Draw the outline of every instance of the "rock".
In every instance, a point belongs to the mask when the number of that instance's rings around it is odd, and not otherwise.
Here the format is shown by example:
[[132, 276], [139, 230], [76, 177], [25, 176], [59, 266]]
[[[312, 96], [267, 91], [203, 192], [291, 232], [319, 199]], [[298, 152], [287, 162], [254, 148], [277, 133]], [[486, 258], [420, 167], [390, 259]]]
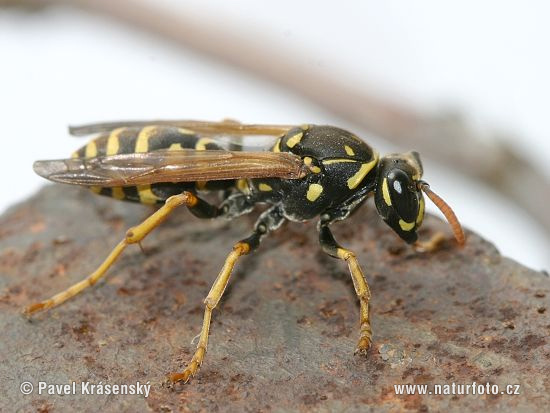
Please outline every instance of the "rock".
[[[464, 249], [449, 240], [436, 253], [418, 253], [402, 243], [377, 216], [372, 205], [364, 206], [346, 221], [333, 226], [336, 239], [356, 252], [370, 283], [374, 343], [366, 359], [352, 354], [358, 337], [358, 305], [346, 265], [319, 252], [315, 223], [286, 225], [263, 243], [258, 252], [239, 261], [227, 292], [213, 318], [209, 350], [200, 373], [188, 384], [167, 385], [166, 373], [182, 370], [194, 351], [193, 338], [199, 333], [202, 320], [202, 302], [233, 243], [248, 235], [255, 217], [243, 217], [232, 222], [202, 221], [181, 209], [144, 241], [145, 254], [132, 245], [101, 282], [61, 306], [27, 321], [20, 313], [23, 306], [44, 299], [78, 281], [94, 269], [129, 228], [151, 213], [149, 208], [99, 197], [87, 191], [63, 186], [48, 186], [28, 201], [9, 210], [0, 220], [0, 327], [3, 333], [0, 355], [1, 411], [30, 411], [98, 410], [109, 411], [345, 411], [456, 410], [543, 411], [550, 404], [550, 321], [549, 316], [550, 278], [544, 273], [532, 271], [500, 255], [492, 245], [470, 231]], [[520, 395], [398, 395], [394, 384], [428, 384], [427, 391], [435, 391], [435, 385], [470, 385], [474, 382], [485, 387], [498, 384], [500, 391], [519, 391]], [[150, 395], [81, 395], [81, 381], [96, 384], [131, 384], [150, 382]], [[51, 384], [76, 384], [77, 395], [38, 395], [39, 381]], [[445, 223], [429, 215], [420, 234], [426, 239], [436, 230], [450, 231]], [[32, 395], [20, 394], [20, 383], [27, 380], [35, 386]]]

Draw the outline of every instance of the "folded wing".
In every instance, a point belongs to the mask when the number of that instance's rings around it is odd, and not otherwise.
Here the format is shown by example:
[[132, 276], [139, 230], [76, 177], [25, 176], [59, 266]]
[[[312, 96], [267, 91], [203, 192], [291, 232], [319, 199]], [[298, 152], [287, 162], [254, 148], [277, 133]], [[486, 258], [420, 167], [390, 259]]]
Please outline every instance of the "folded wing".
[[296, 179], [304, 177], [309, 170], [300, 157], [290, 153], [232, 151], [218, 150], [198, 150], [187, 149], [176, 151], [161, 150], [144, 153], [136, 153], [94, 157], [35, 161], [34, 166], [35, 172], [45, 178], [55, 182], [87, 186], [111, 187], [140, 185], [164, 182], [182, 182], [205, 181], [247, 178], [259, 178], [274, 177], [288, 179]]

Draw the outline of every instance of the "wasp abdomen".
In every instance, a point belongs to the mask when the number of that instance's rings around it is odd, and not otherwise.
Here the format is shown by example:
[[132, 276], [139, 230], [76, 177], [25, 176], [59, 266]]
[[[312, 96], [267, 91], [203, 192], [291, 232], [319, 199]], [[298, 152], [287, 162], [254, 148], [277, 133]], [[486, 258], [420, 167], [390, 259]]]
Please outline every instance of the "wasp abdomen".
[[[151, 125], [143, 127], [124, 127], [115, 129], [108, 133], [103, 133], [72, 154], [76, 158], [87, 158], [100, 156], [135, 153], [144, 153], [159, 150], [180, 150], [185, 149], [208, 150], [223, 149], [211, 139], [199, 136], [191, 130], [169, 126]], [[96, 193], [122, 200], [151, 204], [163, 203], [170, 196], [181, 193], [186, 190], [203, 189], [208, 189], [208, 183], [204, 182], [186, 183], [171, 183], [166, 182], [148, 185], [130, 186], [108, 188], [96, 187], [90, 188]], [[222, 184], [228, 187], [232, 185], [234, 181], [227, 181]], [[218, 185], [211, 185], [218, 189]]]

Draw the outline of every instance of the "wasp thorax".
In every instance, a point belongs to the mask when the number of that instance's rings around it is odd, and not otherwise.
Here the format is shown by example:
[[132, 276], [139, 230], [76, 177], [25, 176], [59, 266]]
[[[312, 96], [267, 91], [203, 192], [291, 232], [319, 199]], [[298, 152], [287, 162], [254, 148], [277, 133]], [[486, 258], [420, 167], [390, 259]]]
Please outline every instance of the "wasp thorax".
[[409, 243], [414, 243], [417, 239], [416, 229], [421, 225], [424, 214], [424, 200], [421, 191], [417, 185], [422, 175], [422, 166], [418, 152], [409, 152], [404, 154], [393, 154], [382, 157], [378, 165], [377, 180], [375, 195], [375, 203], [379, 214], [390, 227], [403, 239]]

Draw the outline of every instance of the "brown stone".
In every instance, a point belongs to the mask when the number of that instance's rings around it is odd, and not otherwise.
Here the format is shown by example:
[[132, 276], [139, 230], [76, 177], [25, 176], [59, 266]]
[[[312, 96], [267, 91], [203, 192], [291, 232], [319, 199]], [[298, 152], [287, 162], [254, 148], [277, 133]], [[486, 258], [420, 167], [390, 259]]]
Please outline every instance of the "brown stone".
[[[263, 243], [258, 252], [239, 261], [227, 292], [213, 318], [209, 350], [199, 375], [187, 385], [165, 383], [167, 373], [181, 371], [195, 350], [191, 342], [199, 332], [202, 319], [202, 302], [234, 242], [248, 235], [255, 217], [243, 217], [232, 222], [202, 221], [181, 209], [144, 241], [145, 256], [137, 246], [130, 247], [110, 271], [106, 279], [61, 306], [28, 321], [19, 313], [25, 305], [44, 299], [78, 281], [97, 266], [129, 228], [150, 213], [150, 209], [99, 197], [86, 191], [64, 186], [48, 186], [28, 201], [9, 210], [0, 220], [0, 328], [3, 334], [0, 349], [0, 411], [96, 411], [342, 411], [397, 411], [401, 410], [442, 411], [543, 411], [550, 404], [550, 310], [550, 278], [544, 273], [532, 271], [500, 255], [493, 246], [470, 231], [465, 248], [458, 248], [453, 240], [446, 241], [437, 253], [418, 253], [402, 243], [377, 216], [372, 205], [362, 207], [352, 218], [333, 226], [338, 241], [356, 252], [372, 289], [372, 324], [375, 342], [366, 359], [352, 354], [358, 337], [358, 305], [345, 263], [320, 253], [314, 223], [286, 225]], [[54, 384], [88, 381], [94, 384], [126, 384], [151, 382], [150, 396], [56, 396], [36, 393], [39, 380]], [[428, 384], [468, 384], [477, 384], [519, 385], [519, 395], [396, 395], [393, 384]], [[446, 224], [429, 215], [420, 234], [428, 238], [436, 230], [450, 231]], [[18, 385], [26, 380], [36, 385], [33, 395], [22, 396]]]

